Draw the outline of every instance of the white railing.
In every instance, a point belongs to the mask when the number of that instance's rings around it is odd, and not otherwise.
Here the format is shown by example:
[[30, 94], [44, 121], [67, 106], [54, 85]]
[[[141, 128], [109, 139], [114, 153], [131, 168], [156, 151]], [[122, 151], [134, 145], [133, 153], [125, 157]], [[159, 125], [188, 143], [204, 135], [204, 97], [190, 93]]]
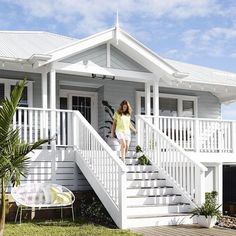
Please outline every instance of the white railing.
[[233, 144], [235, 140], [235, 121], [228, 121], [209, 119], [190, 118], [180, 117], [166, 117], [162, 116], [158, 117], [150, 116], [143, 116], [147, 119], [153, 124], [155, 119], [159, 120], [157, 127], [172, 140], [180, 146], [187, 151], [206, 152], [229, 153], [234, 152], [233, 148]]
[[73, 145], [72, 135], [70, 135], [72, 132], [72, 119], [73, 111], [63, 110], [55, 110], [36, 108], [28, 108], [18, 107], [16, 114], [13, 119], [13, 126], [20, 128], [20, 136], [23, 141], [28, 142], [34, 142], [40, 139], [45, 139], [49, 138], [52, 139], [48, 144], [54, 143], [59, 146], [64, 146]]
[[143, 131], [138, 133], [138, 138], [137, 143], [142, 147], [144, 152], [155, 166], [161, 171], [162, 171], [173, 180], [173, 181], [186, 195], [192, 199], [197, 203], [201, 203], [204, 201], [205, 185], [204, 186], [205, 179], [205, 175], [206, 167], [192, 158], [178, 145], [173, 141], [166, 135], [158, 129], [149, 121], [142, 116], [137, 116], [137, 124], [138, 130]]
[[[110, 214], [113, 215], [113, 219], [121, 228], [125, 228], [126, 214], [126, 206], [125, 202], [126, 196], [126, 166], [118, 157], [101, 137], [97, 132], [88, 122], [83, 116], [82, 114], [77, 111], [74, 111], [74, 121], [73, 125], [74, 129], [74, 143], [78, 149], [79, 157], [83, 159], [80, 163], [80, 167], [82, 170], [85, 166], [89, 172], [89, 177], [94, 176], [90, 183], [93, 189], [97, 189], [98, 185], [103, 189], [113, 204], [111, 206], [111, 202], [104, 197], [102, 199], [104, 205], [112, 207]], [[96, 192], [98, 196], [104, 194], [100, 192]]]

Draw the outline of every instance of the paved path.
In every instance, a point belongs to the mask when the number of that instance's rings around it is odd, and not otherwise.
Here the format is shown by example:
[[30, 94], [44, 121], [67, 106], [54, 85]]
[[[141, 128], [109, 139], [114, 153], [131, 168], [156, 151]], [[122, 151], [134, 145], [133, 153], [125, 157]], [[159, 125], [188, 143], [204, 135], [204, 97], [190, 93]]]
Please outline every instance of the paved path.
[[236, 230], [227, 229], [223, 228], [216, 227], [211, 229], [203, 228], [200, 227], [196, 225], [182, 225], [178, 226], [163, 226], [149, 227], [130, 229], [134, 232], [142, 234], [145, 236], [236, 236]]

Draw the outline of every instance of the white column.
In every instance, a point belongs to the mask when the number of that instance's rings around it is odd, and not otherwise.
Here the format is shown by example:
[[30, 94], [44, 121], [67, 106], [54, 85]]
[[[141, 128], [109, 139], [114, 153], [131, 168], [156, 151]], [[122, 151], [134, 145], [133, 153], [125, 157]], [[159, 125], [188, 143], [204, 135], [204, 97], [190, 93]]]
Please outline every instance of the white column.
[[[215, 180], [216, 184], [216, 189], [215, 189], [218, 193], [218, 204], [221, 205], [222, 205], [223, 202], [223, 167], [222, 163], [219, 163], [217, 167], [216, 165], [215, 179], [216, 178]], [[223, 211], [222, 206], [221, 206], [220, 210]]]
[[159, 79], [158, 79], [154, 82], [153, 87], [153, 112], [155, 117], [158, 117], [154, 119], [155, 126], [158, 128], [159, 128]]
[[51, 68], [50, 73], [50, 108], [52, 109], [56, 109], [56, 70], [53, 68]]
[[[50, 71], [50, 109], [55, 110], [56, 108], [56, 72], [54, 68], [52, 67]], [[52, 149], [55, 150], [56, 146], [56, 135], [57, 137], [56, 130], [56, 125], [57, 127], [56, 120], [56, 112], [54, 111], [50, 111], [51, 115], [51, 120], [50, 118], [51, 125], [50, 134], [50, 138], [52, 138], [53, 139], [52, 144]]]
[[41, 76], [42, 80], [42, 107], [43, 109], [47, 109], [48, 105], [47, 106], [48, 101], [47, 94], [47, 71], [46, 69], [42, 72]]
[[150, 84], [151, 83], [147, 82], [145, 84], [145, 112], [147, 116], [150, 116], [151, 114], [151, 97], [150, 88]]

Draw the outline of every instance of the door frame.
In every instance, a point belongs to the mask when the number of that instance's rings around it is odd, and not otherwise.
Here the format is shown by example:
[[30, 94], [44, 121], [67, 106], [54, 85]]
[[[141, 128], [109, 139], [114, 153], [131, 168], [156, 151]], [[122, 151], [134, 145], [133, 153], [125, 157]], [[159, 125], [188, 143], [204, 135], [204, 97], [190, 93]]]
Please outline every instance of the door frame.
[[60, 98], [62, 97], [66, 97], [67, 99], [67, 106], [69, 110], [72, 110], [72, 96], [79, 96], [90, 97], [91, 99], [91, 124], [97, 131], [98, 129], [98, 96], [97, 92], [84, 91], [76, 90], [67, 90], [61, 89], [60, 92]]

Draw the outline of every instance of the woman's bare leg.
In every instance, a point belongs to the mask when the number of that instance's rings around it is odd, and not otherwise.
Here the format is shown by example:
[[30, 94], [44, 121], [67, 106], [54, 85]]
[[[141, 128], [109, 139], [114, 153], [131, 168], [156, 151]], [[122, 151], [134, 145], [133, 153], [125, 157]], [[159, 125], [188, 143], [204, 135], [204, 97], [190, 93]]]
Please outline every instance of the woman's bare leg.
[[125, 140], [126, 145], [125, 146], [125, 157], [127, 154], [129, 149], [130, 141], [129, 140]]
[[125, 161], [126, 149], [126, 141], [122, 139], [120, 141], [120, 151], [121, 155], [120, 155], [123, 162]]

